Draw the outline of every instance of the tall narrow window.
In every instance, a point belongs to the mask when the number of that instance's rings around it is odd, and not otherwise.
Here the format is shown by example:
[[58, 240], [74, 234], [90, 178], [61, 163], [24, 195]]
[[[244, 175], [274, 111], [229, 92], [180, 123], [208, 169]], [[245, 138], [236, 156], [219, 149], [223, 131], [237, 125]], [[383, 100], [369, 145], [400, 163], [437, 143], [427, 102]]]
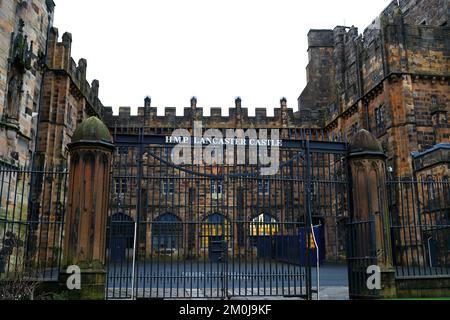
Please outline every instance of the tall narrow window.
[[223, 186], [222, 181], [214, 180], [212, 180], [211, 183], [211, 194], [216, 195], [221, 195], [223, 192]]
[[433, 177], [428, 175], [426, 183], [428, 192], [428, 200], [430, 201], [434, 201], [436, 198], [436, 190], [435, 181]]
[[115, 182], [115, 188], [116, 194], [126, 194], [127, 192], [127, 179], [125, 178], [121, 178], [123, 179], [116, 179]]
[[269, 195], [270, 191], [270, 181], [268, 180], [259, 180], [258, 183], [258, 193], [261, 195]]
[[446, 197], [446, 201], [448, 201], [448, 199], [450, 199], [449, 195], [450, 187], [449, 182], [449, 178], [447, 175], [443, 177], [442, 182], [442, 188], [444, 196]]
[[71, 127], [72, 127], [73, 121], [73, 106], [70, 104], [68, 104], [67, 121], [68, 126]]
[[432, 95], [434, 96], [431, 96], [431, 105], [434, 106], [438, 105], [438, 100], [436, 95]]
[[378, 108], [375, 109], [375, 116], [376, 128], [376, 132], [379, 134], [383, 133], [385, 129], [385, 108], [383, 105]]
[[164, 195], [170, 195], [174, 194], [175, 188], [174, 181], [170, 180], [165, 180], [167, 181], [163, 181], [163, 190], [162, 190]]

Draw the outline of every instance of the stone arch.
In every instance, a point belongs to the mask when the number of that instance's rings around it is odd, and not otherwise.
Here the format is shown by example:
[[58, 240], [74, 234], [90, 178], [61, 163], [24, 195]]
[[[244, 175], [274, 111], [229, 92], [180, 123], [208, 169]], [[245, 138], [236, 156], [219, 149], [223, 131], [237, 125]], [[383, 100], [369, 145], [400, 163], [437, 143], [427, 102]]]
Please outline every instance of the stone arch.
[[175, 251], [183, 247], [184, 233], [182, 219], [176, 215], [169, 212], [167, 212], [154, 219], [151, 224], [152, 232], [152, 246], [154, 251], [160, 254], [171, 254]]
[[108, 217], [108, 238], [107, 248], [109, 249], [110, 259], [113, 262], [120, 262], [126, 260], [128, 251], [133, 249], [134, 245], [135, 223], [134, 219], [130, 216], [122, 212], [118, 212]]
[[269, 237], [278, 234], [280, 228], [279, 224], [279, 220], [275, 216], [265, 211], [259, 214], [254, 216], [250, 221], [248, 233], [249, 233], [250, 237]]
[[203, 222], [207, 221], [209, 218], [209, 217], [217, 215], [223, 216], [226, 220], [230, 221], [231, 220], [229, 216], [220, 212], [216, 211], [209, 211], [205, 213], [200, 215], [200, 220]]
[[227, 257], [226, 253], [231, 244], [233, 235], [231, 222], [226, 216], [219, 212], [215, 212], [206, 216], [203, 220], [200, 231], [200, 247], [204, 250], [208, 250], [209, 258], [212, 261], [219, 261], [219, 260]]

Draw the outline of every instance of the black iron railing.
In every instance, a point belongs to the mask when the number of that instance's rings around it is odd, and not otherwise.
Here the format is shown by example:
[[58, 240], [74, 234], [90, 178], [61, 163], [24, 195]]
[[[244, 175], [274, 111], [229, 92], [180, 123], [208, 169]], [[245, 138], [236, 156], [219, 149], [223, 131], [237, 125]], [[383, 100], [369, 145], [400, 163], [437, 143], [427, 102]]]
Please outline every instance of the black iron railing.
[[56, 169], [41, 170], [0, 168], [0, 279], [6, 279], [15, 274], [26, 274], [27, 277], [34, 278], [41, 281], [54, 280], [58, 278], [62, 249], [64, 218], [66, 205], [67, 183], [67, 171]]
[[[227, 298], [237, 296], [295, 296], [311, 299], [315, 286], [311, 269], [326, 258], [334, 261], [340, 256], [345, 256], [345, 236], [336, 221], [349, 215], [346, 144], [335, 142], [336, 137], [304, 135], [305, 141], [294, 135], [287, 137], [279, 151], [280, 160], [278, 173], [270, 176], [260, 175], [261, 164], [227, 164], [189, 164], [177, 165], [172, 162], [171, 153], [174, 146], [166, 143], [163, 135], [144, 134], [144, 129], [134, 136], [115, 131], [114, 137], [119, 150], [114, 157], [110, 203], [107, 252], [108, 266], [107, 299], [196, 298]], [[321, 250], [317, 261], [317, 246]], [[324, 245], [325, 233], [328, 243]]]
[[392, 181], [388, 183], [390, 210], [393, 258], [398, 276], [402, 277], [425, 276], [450, 275], [450, 185], [448, 181], [436, 179], [418, 180], [407, 179], [407, 180]]

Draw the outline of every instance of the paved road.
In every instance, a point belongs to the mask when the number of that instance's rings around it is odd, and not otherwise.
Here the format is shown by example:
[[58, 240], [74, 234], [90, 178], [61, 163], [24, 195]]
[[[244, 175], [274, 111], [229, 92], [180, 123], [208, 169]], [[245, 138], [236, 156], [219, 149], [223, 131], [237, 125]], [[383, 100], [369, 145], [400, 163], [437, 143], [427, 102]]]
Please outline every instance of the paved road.
[[[228, 295], [255, 296], [299, 296], [305, 293], [305, 287], [306, 271], [304, 267], [280, 263], [267, 262], [249, 263], [231, 263], [227, 264], [211, 263], [182, 262], [170, 263], [166, 262], [154, 263], [138, 263], [137, 268], [135, 285], [138, 296], [157, 298], [219, 298], [225, 294], [223, 288], [228, 288]], [[345, 291], [348, 286], [347, 266], [337, 265], [327, 265], [320, 268], [320, 285], [324, 291], [332, 292], [331, 295], [345, 295]], [[132, 282], [132, 265], [116, 264], [110, 266], [108, 274], [108, 282], [109, 296], [117, 298], [131, 294]], [[312, 268], [312, 283], [314, 290], [317, 285], [317, 270]]]

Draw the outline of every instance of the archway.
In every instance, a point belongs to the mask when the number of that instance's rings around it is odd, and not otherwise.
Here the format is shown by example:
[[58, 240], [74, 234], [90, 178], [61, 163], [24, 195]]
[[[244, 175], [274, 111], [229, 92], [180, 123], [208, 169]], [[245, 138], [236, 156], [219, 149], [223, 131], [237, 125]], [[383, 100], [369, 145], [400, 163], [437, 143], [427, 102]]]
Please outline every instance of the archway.
[[162, 215], [155, 219], [152, 225], [152, 243], [153, 251], [159, 254], [172, 254], [180, 248], [182, 247], [183, 239], [183, 227], [182, 220], [175, 215], [170, 213], [167, 213]]
[[215, 262], [226, 260], [228, 257], [228, 247], [230, 243], [231, 239], [231, 225], [227, 218], [224, 215], [217, 213], [208, 216], [204, 221], [202, 225], [200, 237], [201, 247], [208, 250], [208, 254], [210, 261]]
[[263, 213], [253, 219], [250, 224], [250, 238], [264, 237], [268, 237], [277, 235], [279, 231], [279, 225], [277, 219], [271, 215], [267, 213]]
[[261, 258], [273, 258], [275, 254], [277, 245], [276, 238], [279, 232], [279, 225], [277, 219], [271, 215], [267, 213], [261, 213], [261, 214], [252, 219], [249, 226], [249, 232], [250, 244], [257, 249], [258, 257]]
[[127, 250], [133, 249], [134, 245], [135, 222], [132, 217], [123, 213], [117, 213], [108, 218], [109, 234], [110, 234], [108, 246], [110, 255], [110, 260], [114, 262], [120, 262], [125, 260], [127, 256]]

